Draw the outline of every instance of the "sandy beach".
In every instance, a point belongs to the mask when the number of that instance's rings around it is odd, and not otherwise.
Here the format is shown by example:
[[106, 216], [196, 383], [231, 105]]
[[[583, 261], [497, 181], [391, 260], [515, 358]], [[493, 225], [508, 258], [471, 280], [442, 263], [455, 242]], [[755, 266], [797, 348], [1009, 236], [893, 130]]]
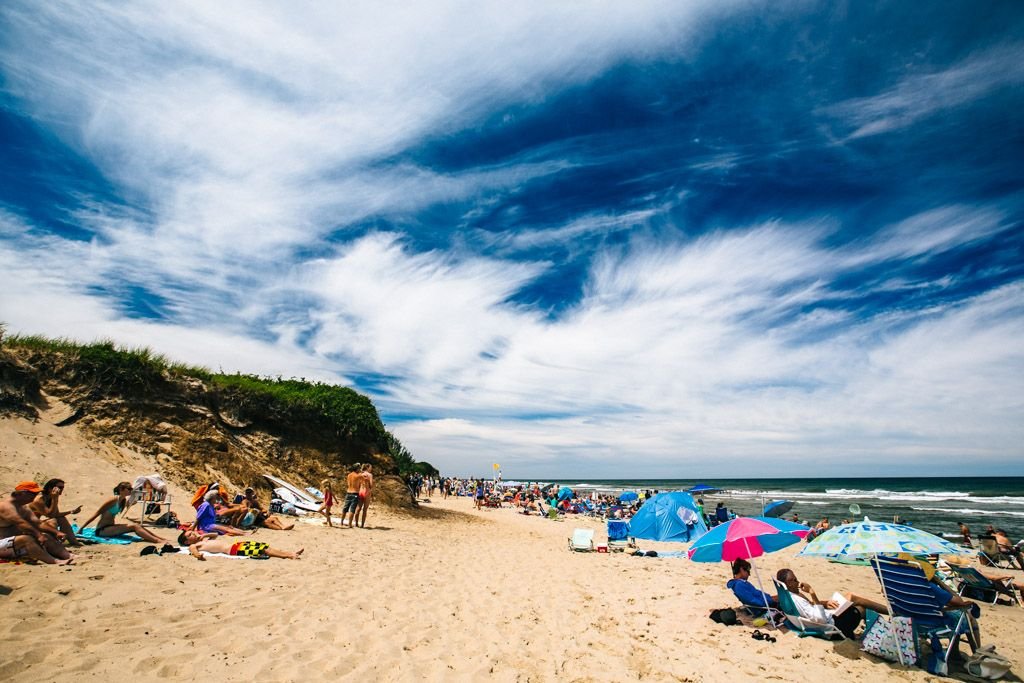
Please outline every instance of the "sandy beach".
[[[574, 527], [595, 527], [597, 540], [604, 540], [603, 523], [588, 518], [561, 522], [518, 515], [507, 509], [474, 510], [468, 497], [424, 502], [422, 514], [412, 516], [374, 507], [365, 530], [324, 527], [321, 522], [300, 523], [290, 533], [261, 530], [252, 537], [285, 549], [306, 548], [302, 561], [211, 559], [202, 563], [186, 555], [139, 557], [143, 544], [85, 547], [73, 568], [0, 564], [0, 600], [6, 617], [0, 626], [0, 678], [45, 681], [154, 677], [182, 681], [210, 675], [222, 681], [377, 680], [617, 681], [635, 679], [662, 681], [811, 680], [933, 680], [924, 670], [895, 666], [860, 653], [856, 642], [833, 643], [779, 631], [777, 643], [752, 640], [750, 626], [725, 627], [708, 620], [710, 609], [738, 604], [725, 586], [729, 566], [669, 558], [636, 558], [623, 554], [571, 553], [566, 542]], [[102, 502], [116, 482], [154, 471], [153, 460], [114, 446], [88, 440], [74, 428], [12, 418], [0, 421], [0, 486], [6, 493], [19, 480], [60, 476], [67, 481], [64, 506], [83, 505], [82, 520]], [[763, 577], [787, 565], [823, 595], [839, 589], [876, 597], [879, 587], [869, 569], [794, 557], [798, 546], [759, 559]], [[1019, 633], [1024, 623], [1024, 608], [999, 605], [983, 607], [983, 641], [1020, 664], [1024, 659]], [[188, 492], [171, 485], [177, 514], [189, 519]], [[671, 544], [642, 543], [644, 549], [680, 550]], [[157, 531], [172, 540], [171, 530]]]

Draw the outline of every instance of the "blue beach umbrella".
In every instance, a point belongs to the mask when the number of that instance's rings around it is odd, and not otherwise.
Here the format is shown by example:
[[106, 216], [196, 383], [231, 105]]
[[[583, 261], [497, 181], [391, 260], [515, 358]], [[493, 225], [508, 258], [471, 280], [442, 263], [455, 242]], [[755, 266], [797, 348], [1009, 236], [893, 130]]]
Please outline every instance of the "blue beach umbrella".
[[642, 507], [630, 520], [630, 536], [648, 540], [686, 542], [698, 539], [707, 532], [707, 526], [702, 518], [692, 497], [687, 492], [669, 492], [658, 494], [646, 500]]
[[701, 483], [699, 483], [687, 490], [688, 493], [695, 494], [701, 494], [715, 492], [721, 490], [716, 487]]
[[562, 487], [558, 492], [558, 500], [560, 501], [574, 497], [573, 496], [573, 492], [571, 488], [567, 487]]
[[780, 517], [790, 511], [794, 505], [794, 501], [781, 500], [771, 502], [764, 506], [763, 512], [763, 516], [768, 517]]
[[619, 500], [623, 502], [629, 502], [637, 500], [638, 496], [636, 492], [628, 491], [623, 493], [619, 496]]

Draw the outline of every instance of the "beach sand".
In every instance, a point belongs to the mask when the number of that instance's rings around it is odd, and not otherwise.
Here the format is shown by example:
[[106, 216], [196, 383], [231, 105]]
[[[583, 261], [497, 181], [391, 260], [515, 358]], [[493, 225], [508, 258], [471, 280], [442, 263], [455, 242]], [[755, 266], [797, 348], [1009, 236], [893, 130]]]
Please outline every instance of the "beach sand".
[[[604, 541], [603, 523], [580, 518], [561, 522], [518, 515], [507, 509], [474, 510], [469, 498], [436, 499], [423, 505], [430, 515], [412, 516], [371, 508], [367, 530], [327, 528], [320, 523], [300, 523], [290, 533], [261, 530], [252, 537], [286, 549], [306, 548], [302, 561], [210, 559], [203, 563], [185, 555], [139, 557], [143, 544], [86, 547], [74, 568], [0, 564], [0, 680], [120, 680], [143, 676], [183, 681], [210, 675], [221, 681], [318, 681], [333, 678], [373, 680], [621, 681], [864, 680], [933, 680], [924, 670], [889, 664], [860, 653], [856, 642], [834, 643], [778, 631], [776, 644], [751, 639], [752, 627], [717, 625], [707, 618], [711, 608], [737, 605], [724, 583], [730, 576], [727, 564], [701, 564], [679, 559], [568, 552], [567, 538], [576, 526], [597, 528], [596, 540]], [[156, 470], [152, 459], [87, 439], [75, 429], [11, 418], [0, 420], [0, 489], [8, 492], [19, 479], [60, 476], [68, 482], [63, 506], [83, 505], [82, 521], [104, 500], [116, 482]], [[787, 565], [824, 596], [839, 589], [876, 597], [879, 588], [869, 569], [794, 557], [798, 546], [758, 559], [763, 578]], [[982, 629], [985, 640], [1014, 661], [1016, 674], [1024, 673], [1024, 609], [999, 605], [983, 607]], [[176, 512], [188, 519], [188, 493], [172, 486]], [[674, 544], [642, 543], [644, 549], [679, 550]]]

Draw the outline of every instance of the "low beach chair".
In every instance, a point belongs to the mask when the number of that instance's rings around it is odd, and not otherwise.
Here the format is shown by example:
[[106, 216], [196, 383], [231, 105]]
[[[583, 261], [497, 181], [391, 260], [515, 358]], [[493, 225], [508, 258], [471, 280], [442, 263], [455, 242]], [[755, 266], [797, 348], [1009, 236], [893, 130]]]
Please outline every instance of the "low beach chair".
[[[801, 637], [813, 636], [833, 641], [837, 636], [840, 640], [845, 640], [844, 634], [832, 624], [811, 621], [802, 617], [794, 602], [793, 597], [785, 585], [778, 581], [773, 579], [777, 592], [779, 606], [789, 627]], [[761, 606], [762, 611], [765, 606]]]
[[1010, 598], [1011, 602], [1020, 606], [1024, 606], [1009, 576], [999, 577], [988, 577], [975, 568], [967, 566], [961, 566], [950, 563], [949, 567], [950, 571], [959, 582], [958, 593], [962, 596], [967, 589], [973, 589], [974, 593], [982, 595], [982, 600], [989, 601], [987, 596], [991, 596], [991, 604], [995, 604], [1000, 595]]
[[572, 537], [568, 539], [569, 545], [569, 549], [573, 551], [588, 552], [595, 550], [593, 541], [594, 533], [594, 529], [584, 529], [578, 528], [574, 530]]
[[609, 550], [612, 552], [623, 552], [628, 546], [628, 540], [629, 528], [628, 524], [625, 520], [617, 519], [609, 519], [606, 523]]
[[920, 566], [899, 560], [875, 558], [871, 563], [890, 607], [891, 615], [911, 618], [916, 642], [923, 637], [931, 640], [940, 646], [943, 639], [949, 639], [949, 644], [944, 651], [933, 652], [948, 664], [950, 654], [958, 643], [961, 635], [966, 635], [972, 652], [977, 648], [966, 612], [954, 610], [946, 612], [931, 588], [928, 580]]
[[1010, 557], [1001, 551], [994, 536], [988, 535], [982, 535], [978, 537], [978, 541], [980, 548], [978, 558], [982, 564], [1002, 569], [1012, 569], [1013, 565]]

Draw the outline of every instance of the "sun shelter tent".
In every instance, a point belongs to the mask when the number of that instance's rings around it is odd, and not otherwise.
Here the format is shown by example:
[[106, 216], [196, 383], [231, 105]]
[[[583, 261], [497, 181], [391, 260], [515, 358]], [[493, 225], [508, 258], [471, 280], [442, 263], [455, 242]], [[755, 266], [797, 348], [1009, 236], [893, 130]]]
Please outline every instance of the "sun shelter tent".
[[684, 542], [695, 541], [708, 531], [707, 527], [691, 495], [685, 492], [668, 492], [658, 494], [648, 499], [629, 522], [630, 535], [635, 538], [659, 541], [673, 541]]

